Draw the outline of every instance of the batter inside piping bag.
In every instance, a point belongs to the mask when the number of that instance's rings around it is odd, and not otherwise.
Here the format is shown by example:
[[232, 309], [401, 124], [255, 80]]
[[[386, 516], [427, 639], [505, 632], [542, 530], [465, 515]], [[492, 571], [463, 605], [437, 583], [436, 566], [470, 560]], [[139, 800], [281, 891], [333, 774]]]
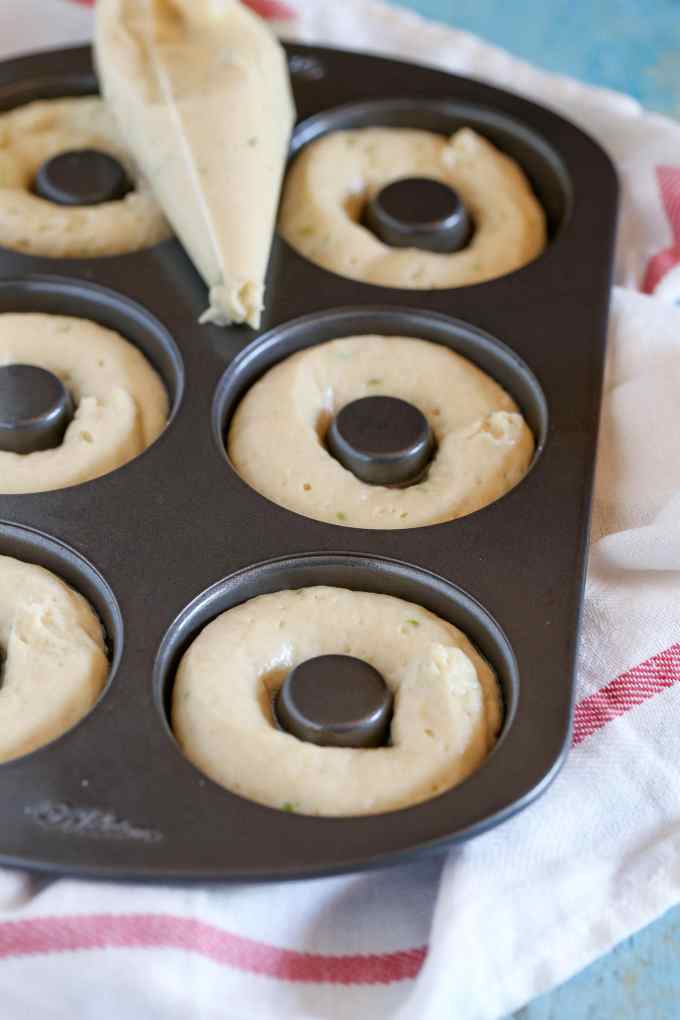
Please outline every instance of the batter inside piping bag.
[[209, 305], [200, 320], [223, 325], [233, 322], [259, 327], [264, 300], [264, 282], [289, 140], [295, 117], [284, 51], [266, 24], [236, 0], [98, 0], [96, 9], [95, 56], [101, 87], [127, 144], [184, 247], [209, 288]]

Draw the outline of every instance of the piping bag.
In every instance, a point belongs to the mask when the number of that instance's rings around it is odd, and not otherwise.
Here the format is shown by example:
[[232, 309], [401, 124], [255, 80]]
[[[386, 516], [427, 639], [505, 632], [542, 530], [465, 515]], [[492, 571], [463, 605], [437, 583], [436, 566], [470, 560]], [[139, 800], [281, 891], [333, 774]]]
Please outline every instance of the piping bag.
[[96, 7], [94, 53], [101, 88], [126, 143], [178, 237], [209, 288], [209, 306], [199, 321], [220, 324], [245, 322], [258, 329], [264, 301], [264, 282], [287, 152], [295, 115], [284, 51], [265, 22], [235, 0], [98, 0]]

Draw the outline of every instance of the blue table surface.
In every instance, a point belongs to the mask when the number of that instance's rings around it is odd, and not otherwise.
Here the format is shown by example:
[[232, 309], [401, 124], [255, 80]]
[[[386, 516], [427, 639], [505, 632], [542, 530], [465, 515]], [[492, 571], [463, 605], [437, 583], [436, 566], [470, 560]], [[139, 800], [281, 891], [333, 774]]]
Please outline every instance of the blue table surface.
[[[680, 118], [680, 0], [525, 0], [521, 4], [500, 0], [403, 0], [401, 5], [473, 33], [538, 66], [631, 94], [647, 107]], [[678, 1020], [680, 1016], [680, 908], [675, 908], [550, 994], [544, 995], [513, 1015], [515, 1020]]]

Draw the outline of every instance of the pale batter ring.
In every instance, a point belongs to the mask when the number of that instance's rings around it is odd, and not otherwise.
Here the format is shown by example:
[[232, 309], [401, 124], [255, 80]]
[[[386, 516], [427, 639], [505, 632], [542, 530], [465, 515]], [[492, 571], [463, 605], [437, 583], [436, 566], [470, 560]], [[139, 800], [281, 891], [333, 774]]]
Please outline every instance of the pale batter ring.
[[[260, 596], [222, 614], [201, 631], [181, 660], [173, 689], [172, 726], [184, 753], [204, 773], [233, 792], [266, 805], [307, 814], [347, 816], [381, 813], [420, 802], [455, 786], [480, 766], [497, 739], [502, 719], [502, 696], [493, 670], [458, 629], [419, 606], [392, 596], [327, 587], [312, 587]], [[292, 667], [313, 657], [333, 653], [348, 654], [367, 661], [379, 671], [395, 698], [389, 746], [368, 749], [320, 746], [299, 740], [276, 726], [271, 711], [271, 697]]]
[[[285, 183], [279, 223], [280, 233], [294, 248], [311, 261], [342, 276], [369, 283], [408, 289], [441, 289], [483, 282], [520, 268], [538, 256], [546, 244], [545, 215], [519, 165], [470, 128], [462, 128], [449, 138], [423, 130], [376, 127], [332, 132], [308, 144], [296, 159]], [[389, 247], [360, 222], [366, 203], [390, 182], [407, 177], [427, 177], [440, 180], [457, 191], [474, 223], [474, 234], [465, 248], [448, 255], [418, 249]]]
[[0, 762], [25, 754], [47, 743], [68, 730], [90, 710], [105, 685], [109, 667], [102, 627], [97, 616], [86, 600], [50, 571], [6, 556], [0, 556]]
[[0, 451], [0, 493], [38, 492], [63, 488], [106, 474], [142, 453], [160, 434], [168, 418], [168, 396], [160, 378], [140, 351], [120, 335], [89, 320], [71, 317], [38, 313], [0, 313], [0, 365], [25, 364], [38, 366], [56, 375], [71, 394], [75, 405], [75, 414], [59, 446], [26, 454]]
[[[125, 254], [153, 245], [171, 236], [170, 228], [149, 189], [135, 168], [103, 101], [97, 97], [87, 96], [33, 102], [0, 116], [0, 246], [33, 255], [57, 258], [86, 258]], [[123, 166], [135, 187], [123, 199], [90, 206], [63, 206], [48, 201], [31, 192], [35, 176], [42, 163], [58, 154], [78, 149], [96, 149], [115, 157]]]
[[[511, 396], [475, 365], [443, 345], [405, 337], [357, 336], [325, 342], [294, 354], [269, 370], [244, 396], [234, 414], [228, 434], [228, 454], [235, 469], [247, 483], [275, 503], [314, 519], [354, 527], [393, 529], [421, 526], [454, 519], [483, 507], [513, 488], [527, 472], [534, 452], [534, 438]], [[390, 395], [414, 404], [430, 422], [438, 448], [423, 479], [405, 488], [390, 488], [361, 481], [334, 459], [323, 444], [329, 422], [345, 404], [368, 395]]]

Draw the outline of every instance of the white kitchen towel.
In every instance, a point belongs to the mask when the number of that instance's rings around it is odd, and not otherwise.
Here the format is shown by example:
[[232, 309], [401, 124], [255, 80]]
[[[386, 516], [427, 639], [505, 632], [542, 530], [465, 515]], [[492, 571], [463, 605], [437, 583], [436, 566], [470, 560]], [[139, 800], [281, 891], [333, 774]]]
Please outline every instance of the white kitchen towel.
[[[0, 872], [0, 1017], [65, 1018], [328, 1020], [444, 1020], [496, 1020], [566, 978], [680, 898], [680, 785], [676, 779], [680, 739], [680, 311], [670, 306], [680, 294], [680, 127], [667, 119], [643, 113], [633, 100], [540, 72], [465, 34], [425, 22], [411, 13], [364, 0], [293, 0], [299, 17], [284, 28], [302, 40], [387, 52], [485, 78], [553, 106], [591, 131], [615, 158], [625, 187], [612, 312], [593, 532], [580, 661], [573, 750], [562, 772], [545, 796], [521, 815], [444, 857], [367, 875], [285, 884], [174, 889], [59, 880], [46, 883], [18, 873]], [[3, 0], [0, 10], [0, 55], [83, 40], [90, 32], [90, 12], [58, 0]]]

